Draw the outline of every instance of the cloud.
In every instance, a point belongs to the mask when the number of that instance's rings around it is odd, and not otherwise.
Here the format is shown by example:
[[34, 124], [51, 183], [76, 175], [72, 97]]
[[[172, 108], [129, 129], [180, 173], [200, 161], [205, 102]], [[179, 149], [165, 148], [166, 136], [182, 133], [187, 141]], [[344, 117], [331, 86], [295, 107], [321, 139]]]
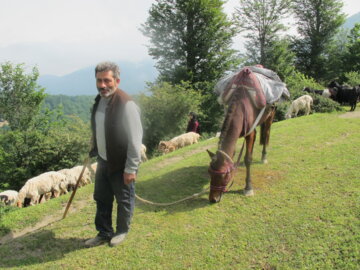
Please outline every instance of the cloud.
[[[117, 61], [122, 60], [137, 62], [143, 60], [150, 59], [146, 46], [149, 42], [139, 30], [140, 25], [145, 22], [148, 16], [148, 10], [155, 1], [151, 0], [122, 1], [116, 0], [17, 0], [1, 1], [0, 18], [0, 62], [9, 61], [16, 63], [25, 63], [30, 66], [38, 66], [41, 75], [46, 74], [63, 75], [84, 67], [95, 64], [100, 61], [107, 60]], [[345, 0], [344, 12], [351, 15], [360, 11], [360, 0]], [[224, 10], [230, 14], [235, 6], [239, 6], [239, 0], [229, 0], [226, 4]], [[241, 37], [234, 40], [236, 47], [241, 47]]]
[[22, 0], [3, 1], [0, 13], [0, 32], [2, 36], [0, 43], [0, 62], [9, 61], [31, 65], [39, 65], [40, 73], [62, 75], [71, 72], [79, 68], [104, 60], [130, 60], [135, 62], [148, 58], [146, 45], [147, 41], [139, 30], [140, 25], [146, 21], [148, 9], [153, 1], [148, 0], [132, 1], [125, 4], [121, 1], [113, 0], [75, 0], [71, 1], [57, 0], [36, 0], [32, 1]]

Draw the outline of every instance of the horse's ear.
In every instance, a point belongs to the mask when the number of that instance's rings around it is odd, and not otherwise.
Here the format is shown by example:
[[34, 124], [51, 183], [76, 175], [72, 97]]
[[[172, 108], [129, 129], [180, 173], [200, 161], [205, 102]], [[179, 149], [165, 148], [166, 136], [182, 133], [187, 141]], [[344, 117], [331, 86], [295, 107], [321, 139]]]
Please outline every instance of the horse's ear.
[[207, 149], [206, 150], [209, 155], [212, 160], [216, 155]]

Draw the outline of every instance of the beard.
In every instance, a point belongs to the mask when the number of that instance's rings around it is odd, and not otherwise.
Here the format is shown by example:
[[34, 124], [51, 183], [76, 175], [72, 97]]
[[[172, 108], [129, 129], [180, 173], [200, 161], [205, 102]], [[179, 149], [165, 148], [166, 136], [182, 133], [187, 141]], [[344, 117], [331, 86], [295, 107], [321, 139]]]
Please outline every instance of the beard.
[[107, 98], [113, 94], [116, 90], [116, 89], [114, 86], [113, 88], [109, 87], [104, 87], [102, 88], [98, 88], [98, 91], [101, 97]]

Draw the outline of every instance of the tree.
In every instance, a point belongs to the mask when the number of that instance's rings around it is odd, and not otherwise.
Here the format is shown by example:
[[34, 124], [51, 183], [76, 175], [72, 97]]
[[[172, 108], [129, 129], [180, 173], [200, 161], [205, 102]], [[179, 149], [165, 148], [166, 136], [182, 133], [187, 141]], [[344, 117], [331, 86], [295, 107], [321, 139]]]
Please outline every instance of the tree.
[[348, 65], [343, 65], [344, 58], [348, 51], [347, 46], [348, 40], [349, 30], [344, 28], [340, 28], [339, 31], [330, 42], [329, 42], [324, 51], [325, 62], [323, 68], [324, 73], [321, 79], [325, 82], [329, 82], [333, 80], [338, 80], [339, 82], [343, 79], [343, 75]]
[[290, 42], [286, 38], [282, 39], [276, 40], [269, 44], [269, 46], [266, 50], [266, 54], [267, 56], [266, 60], [267, 64], [266, 67], [276, 72], [283, 81], [288, 77], [292, 75], [295, 71], [294, 62], [295, 64], [295, 54], [290, 49]]
[[261, 64], [267, 67], [271, 63], [269, 60], [269, 48], [276, 39], [278, 34], [287, 29], [285, 27], [280, 21], [289, 13], [290, 1], [288, 0], [240, 0], [240, 7], [236, 9], [234, 16], [235, 18], [240, 32], [245, 32], [245, 38], [249, 39], [244, 43], [248, 53], [247, 54], [251, 62], [258, 64]]
[[318, 80], [324, 77], [326, 71], [324, 71], [326, 60], [324, 53], [331, 40], [335, 35], [340, 26], [344, 23], [345, 17], [341, 10], [343, 5], [342, 1], [336, 0], [295, 0], [293, 3], [294, 14], [297, 21], [297, 30], [300, 37], [295, 40], [294, 45], [294, 50], [297, 55], [297, 68], [302, 72]]
[[343, 63], [345, 71], [349, 72], [353, 71], [354, 72], [359, 72], [360, 70], [360, 23], [357, 23], [351, 30], [349, 36], [348, 34], [347, 52], [344, 56], [343, 59]]
[[45, 97], [44, 90], [36, 82], [39, 75], [37, 68], [34, 67], [31, 74], [25, 74], [25, 68], [23, 64], [14, 65], [9, 62], [0, 65], [0, 117], [8, 121], [9, 125], [12, 130], [26, 130], [31, 122], [34, 116], [39, 112], [41, 103]]
[[212, 82], [218, 79], [223, 75], [225, 71], [232, 69], [238, 62], [235, 55], [235, 50], [231, 49], [232, 39], [236, 33], [231, 22], [221, 8], [225, 2], [221, 0], [156, 0], [149, 11], [149, 16], [146, 22], [142, 26], [141, 30], [144, 35], [150, 38], [149, 54], [158, 61], [156, 66], [159, 72], [159, 79], [173, 84], [179, 83], [182, 81], [188, 81], [194, 84], [198, 82]]
[[24, 65], [20, 64], [15, 66], [8, 62], [1, 65], [0, 82], [0, 116], [8, 121], [10, 125], [10, 129], [0, 129], [0, 189], [13, 189], [18, 190], [24, 183], [27, 179], [47, 171], [57, 170], [70, 167], [81, 162], [84, 155], [88, 153], [88, 147], [90, 139], [90, 127], [77, 117], [71, 117], [65, 118], [61, 112], [57, 110], [41, 109], [44, 98], [43, 90], [37, 84], [38, 72], [36, 68], [33, 69], [31, 74], [27, 75], [24, 70]]

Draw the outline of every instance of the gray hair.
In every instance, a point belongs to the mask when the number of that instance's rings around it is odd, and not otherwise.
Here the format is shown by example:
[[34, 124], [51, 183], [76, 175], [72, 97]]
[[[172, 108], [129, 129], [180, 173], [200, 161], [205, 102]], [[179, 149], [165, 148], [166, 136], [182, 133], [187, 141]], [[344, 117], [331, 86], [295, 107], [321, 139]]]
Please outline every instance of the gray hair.
[[114, 62], [110, 62], [106, 61], [107, 62], [102, 62], [97, 65], [95, 69], [95, 77], [97, 73], [100, 72], [112, 71], [113, 73], [113, 77], [116, 79], [120, 79], [120, 70], [119, 66], [115, 63]]

